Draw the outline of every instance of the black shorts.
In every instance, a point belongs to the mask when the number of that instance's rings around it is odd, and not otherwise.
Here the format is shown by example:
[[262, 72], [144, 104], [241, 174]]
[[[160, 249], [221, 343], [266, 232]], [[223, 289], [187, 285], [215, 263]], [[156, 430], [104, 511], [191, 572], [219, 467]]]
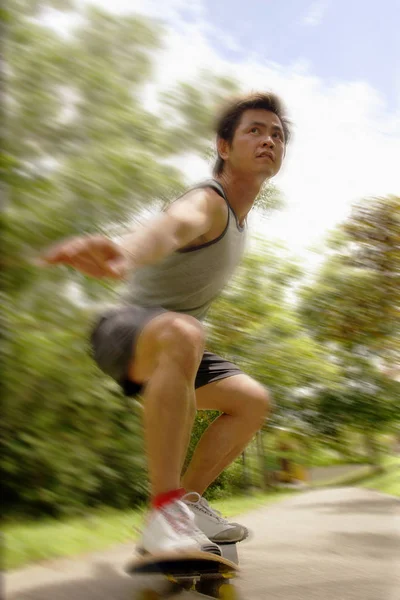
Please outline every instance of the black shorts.
[[[128, 379], [129, 366], [134, 356], [136, 342], [140, 333], [148, 322], [157, 315], [167, 312], [164, 308], [147, 308], [136, 306], [128, 306], [108, 310], [97, 321], [90, 338], [93, 358], [102, 371], [118, 382], [126, 396], [133, 396], [141, 393], [143, 385]], [[242, 373], [237, 366], [210, 352], [205, 351], [196, 376], [195, 383], [196, 389], [212, 382]]]

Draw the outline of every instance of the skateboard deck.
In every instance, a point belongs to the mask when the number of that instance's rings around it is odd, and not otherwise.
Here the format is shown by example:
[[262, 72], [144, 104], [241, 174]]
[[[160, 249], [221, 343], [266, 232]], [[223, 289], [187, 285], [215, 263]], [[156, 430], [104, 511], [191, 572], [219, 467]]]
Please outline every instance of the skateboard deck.
[[239, 569], [237, 564], [223, 557], [200, 551], [190, 551], [183, 553], [172, 553], [148, 554], [134, 559], [127, 565], [126, 570], [131, 575], [163, 575], [169, 583], [165, 590], [161, 592], [150, 586], [143, 588], [134, 600], [156, 600], [171, 597], [185, 590], [191, 590], [196, 592], [199, 599], [212, 598], [218, 598], [222, 600], [237, 600], [236, 590], [230, 581], [235, 577]]

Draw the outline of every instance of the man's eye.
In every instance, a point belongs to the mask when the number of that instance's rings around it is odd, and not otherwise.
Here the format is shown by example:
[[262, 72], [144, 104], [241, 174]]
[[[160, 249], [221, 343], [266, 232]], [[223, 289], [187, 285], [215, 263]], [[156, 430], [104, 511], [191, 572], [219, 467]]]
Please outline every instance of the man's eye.
[[259, 132], [259, 128], [258, 127], [254, 127], [251, 129], [251, 133], [257, 133]]

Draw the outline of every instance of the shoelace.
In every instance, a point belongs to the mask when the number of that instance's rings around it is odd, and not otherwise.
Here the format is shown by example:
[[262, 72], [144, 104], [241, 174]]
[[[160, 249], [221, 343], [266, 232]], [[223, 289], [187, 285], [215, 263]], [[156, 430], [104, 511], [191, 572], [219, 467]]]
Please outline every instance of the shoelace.
[[204, 538], [204, 533], [195, 525], [194, 518], [192, 518], [190, 512], [188, 515], [183, 508], [179, 507], [176, 505], [170, 505], [162, 509], [163, 513], [170, 523], [172, 527], [176, 528], [180, 532], [188, 534], [192, 537], [201, 540]]
[[189, 527], [186, 519], [178, 518], [181, 517], [176, 514], [176, 511], [172, 511], [167, 508], [161, 508], [160, 510], [173, 529], [185, 535], [188, 531]]
[[211, 508], [207, 501], [196, 492], [192, 492], [185, 495], [182, 500], [188, 499], [189, 496], [196, 496], [197, 498], [195, 501], [187, 500], [193, 504], [198, 504], [204, 509], [206, 513], [215, 518], [221, 523], [228, 523], [227, 519], [225, 519], [220, 511]]

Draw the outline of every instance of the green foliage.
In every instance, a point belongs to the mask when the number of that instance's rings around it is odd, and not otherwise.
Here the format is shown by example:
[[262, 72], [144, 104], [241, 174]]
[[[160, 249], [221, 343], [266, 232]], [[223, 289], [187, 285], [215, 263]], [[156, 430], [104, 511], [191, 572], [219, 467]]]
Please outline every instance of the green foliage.
[[212, 153], [211, 141], [214, 133], [213, 122], [215, 111], [228, 95], [234, 94], [239, 90], [236, 83], [227, 77], [211, 76], [209, 72], [204, 71], [199, 75], [199, 79], [194, 85], [186, 82], [178, 84], [175, 89], [165, 94], [163, 99], [165, 104], [166, 112], [165, 116], [166, 120], [177, 125], [171, 127], [169, 134], [171, 140], [178, 141], [182, 150], [199, 151], [203, 153]]
[[25, 506], [29, 511], [58, 513], [80, 509], [84, 506], [106, 503], [118, 507], [128, 507], [144, 498], [147, 491], [139, 413], [123, 402], [112, 383], [100, 376], [86, 349], [86, 327], [82, 315], [71, 304], [69, 328], [58, 325], [53, 321], [40, 321], [28, 314], [7, 314], [12, 337], [8, 340], [3, 364], [5, 373], [1, 432], [3, 497], [8, 505], [15, 504]]
[[315, 282], [303, 290], [302, 314], [308, 325], [319, 339], [332, 341], [350, 349], [361, 345], [379, 352], [385, 346], [392, 336], [399, 333], [400, 319], [400, 250], [400, 199], [392, 196], [387, 198], [366, 199], [356, 205], [351, 216], [332, 236], [330, 256], [326, 261]]
[[400, 458], [397, 456], [387, 457], [384, 462], [383, 469], [376, 473], [362, 482], [363, 486], [369, 489], [374, 489], [384, 493], [392, 495], [400, 498], [400, 482], [399, 478]]
[[400, 395], [400, 383], [389, 378], [374, 367], [368, 358], [361, 356], [353, 355], [344, 356], [341, 387], [336, 390], [325, 389], [319, 393], [319, 411], [326, 427], [334, 427], [339, 428], [346, 424], [361, 432], [383, 430], [400, 419], [400, 409], [398, 405], [398, 399]]
[[390, 196], [386, 198], [365, 199], [356, 204], [349, 219], [332, 234], [330, 242], [330, 253], [314, 282], [303, 289], [300, 311], [302, 317], [317, 340], [327, 346], [341, 370], [341, 382], [335, 389], [327, 388], [319, 390], [316, 405], [319, 428], [334, 435], [343, 424], [350, 424], [356, 429], [372, 433], [392, 426], [400, 420], [398, 400], [400, 393], [400, 384], [386, 374], [398, 359], [400, 314], [400, 288], [399, 284], [400, 268], [400, 198]]
[[207, 499], [216, 500], [220, 499], [222, 500], [230, 496], [244, 492], [243, 470], [242, 459], [240, 458], [232, 463], [217, 479], [207, 490], [205, 495]]

